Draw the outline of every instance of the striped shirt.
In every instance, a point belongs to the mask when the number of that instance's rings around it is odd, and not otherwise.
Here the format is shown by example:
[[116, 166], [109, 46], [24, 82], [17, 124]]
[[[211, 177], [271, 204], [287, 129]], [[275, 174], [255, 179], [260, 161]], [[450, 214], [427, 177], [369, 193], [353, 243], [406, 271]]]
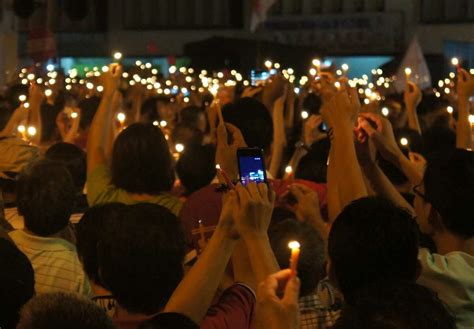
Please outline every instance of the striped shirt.
[[39, 294], [59, 291], [74, 292], [90, 297], [92, 294], [90, 285], [83, 270], [74, 245], [65, 240], [53, 237], [41, 237], [29, 234], [22, 230], [16, 230], [9, 233], [10, 236], [20, 250], [27, 256], [31, 263], [35, 273], [35, 292]]

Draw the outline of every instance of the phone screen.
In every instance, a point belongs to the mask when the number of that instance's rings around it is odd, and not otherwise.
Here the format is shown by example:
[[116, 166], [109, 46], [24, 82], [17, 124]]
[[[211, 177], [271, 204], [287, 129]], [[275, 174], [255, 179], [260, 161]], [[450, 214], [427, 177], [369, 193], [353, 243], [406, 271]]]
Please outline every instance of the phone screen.
[[252, 70], [251, 73], [251, 82], [252, 86], [257, 86], [268, 79], [270, 77], [270, 73], [268, 71], [260, 70]]
[[240, 179], [241, 182], [244, 186], [251, 182], [261, 183], [263, 182], [267, 183], [266, 173], [262, 151], [259, 149], [238, 149], [238, 160]]

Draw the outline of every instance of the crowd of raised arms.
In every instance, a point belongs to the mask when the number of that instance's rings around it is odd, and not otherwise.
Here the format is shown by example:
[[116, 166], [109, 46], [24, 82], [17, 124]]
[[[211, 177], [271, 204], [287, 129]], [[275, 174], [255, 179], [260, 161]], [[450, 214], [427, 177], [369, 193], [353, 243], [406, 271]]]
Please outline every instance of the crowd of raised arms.
[[[0, 329], [114, 328], [293, 329], [327, 328], [342, 329], [433, 329], [474, 328], [474, 155], [471, 150], [474, 106], [474, 75], [460, 66], [434, 89], [420, 90], [407, 69], [405, 90], [401, 95], [391, 91], [392, 79], [375, 69], [372, 78], [348, 79], [347, 69], [322, 68], [317, 60], [307, 75], [297, 79], [292, 71], [267, 62], [269, 78], [252, 85], [237, 71], [210, 72], [172, 66], [165, 76], [146, 62], [126, 67], [117, 62], [81, 73], [74, 69], [64, 74], [51, 66], [22, 68], [0, 97], [0, 185], [3, 197], [0, 218]], [[239, 180], [238, 152], [243, 149], [260, 150], [267, 173], [263, 182]]]

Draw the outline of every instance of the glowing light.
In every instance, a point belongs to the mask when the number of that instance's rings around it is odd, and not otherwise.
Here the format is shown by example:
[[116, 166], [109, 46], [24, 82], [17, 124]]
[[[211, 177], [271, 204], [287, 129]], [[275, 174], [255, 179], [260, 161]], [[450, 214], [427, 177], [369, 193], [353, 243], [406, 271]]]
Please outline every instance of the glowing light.
[[170, 74], [172, 74], [176, 73], [177, 69], [176, 66], [172, 65], [174, 66], [170, 66], [168, 70]]
[[19, 95], [18, 99], [19, 99], [20, 102], [25, 102], [27, 98], [27, 96], [25, 95]]
[[304, 120], [308, 118], [309, 117], [309, 113], [306, 111], [302, 111], [301, 114], [302, 119], [304, 119]]
[[51, 89], [46, 89], [44, 93], [46, 97], [50, 97], [52, 94], [53, 93]]
[[404, 71], [406, 76], [409, 77], [412, 73], [412, 71], [410, 67], [406, 67]]
[[269, 70], [271, 69], [273, 65], [272, 61], [268, 60], [267, 59], [264, 63], [265, 67]]
[[407, 146], [409, 143], [407, 138], [404, 137], [400, 139], [400, 144], [403, 146]]
[[18, 132], [23, 133], [27, 132], [26, 131], [26, 127], [23, 125], [19, 125], [17, 128]]
[[452, 114], [454, 112], [454, 108], [451, 106], [447, 106], [447, 108], [446, 109], [449, 114]]
[[124, 113], [121, 112], [117, 114], [117, 120], [121, 123], [125, 122], [126, 116]]
[[30, 126], [29, 128], [28, 126], [27, 132], [29, 136], [35, 136], [37, 132], [36, 128], [32, 126]]
[[457, 57], [453, 57], [451, 60], [451, 64], [454, 66], [458, 66], [459, 64], [459, 59]]
[[287, 166], [285, 169], [285, 173], [287, 174], [291, 174], [293, 171], [292, 166]]
[[178, 153], [180, 153], [184, 151], [184, 145], [178, 143], [178, 144], [175, 145], [175, 148]]
[[159, 126], [159, 122], [157, 121], [153, 121], [153, 125], [155, 126]]
[[74, 119], [76, 119], [78, 117], [78, 113], [76, 112], [72, 112], [71, 114], [71, 118]]
[[121, 60], [123, 55], [122, 54], [121, 52], [116, 52], [113, 54], [113, 58], [117, 61]]
[[345, 63], [341, 65], [342, 70], [346, 72], [349, 70], [349, 65]]
[[321, 61], [318, 59], [316, 58], [312, 60], [312, 65], [313, 65], [319, 68], [321, 65]]
[[99, 85], [100, 86], [96, 86], [98, 87], [96, 88], [98, 92], [103, 92], [104, 88], [103, 86]]
[[48, 64], [46, 67], [47, 70], [49, 71], [53, 71], [55, 68], [56, 67], [52, 64]]
[[474, 124], [474, 115], [470, 114], [472, 115], [469, 115], [468, 119], [470, 123], [470, 124]]

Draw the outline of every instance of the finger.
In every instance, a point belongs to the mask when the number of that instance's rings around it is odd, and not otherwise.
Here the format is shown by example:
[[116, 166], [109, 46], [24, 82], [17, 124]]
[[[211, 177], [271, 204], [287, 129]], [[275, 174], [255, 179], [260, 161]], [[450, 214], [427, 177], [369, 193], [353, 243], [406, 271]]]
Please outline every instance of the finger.
[[220, 146], [227, 145], [227, 140], [228, 138], [226, 126], [224, 125], [219, 124], [217, 127], [217, 144], [218, 148]]
[[302, 199], [304, 198], [304, 192], [298, 187], [300, 186], [292, 185], [289, 188], [292, 195], [296, 198], [298, 202]]
[[349, 90], [349, 94], [351, 99], [351, 103], [355, 105], [360, 105], [360, 102], [357, 89], [353, 87], [349, 87], [348, 90]]
[[243, 136], [240, 130], [235, 126], [231, 124], [226, 123], [225, 126], [232, 136], [232, 145], [236, 147], [247, 147], [247, 145]]
[[250, 195], [247, 189], [240, 183], [235, 187], [235, 189], [239, 197], [239, 199], [241, 203], [248, 202], [250, 198]]
[[247, 185], [247, 189], [249, 193], [251, 199], [258, 201], [262, 201], [262, 197], [259, 190], [257, 184], [254, 182], [252, 182]]
[[299, 278], [295, 277], [291, 277], [288, 281], [286, 285], [283, 300], [284, 303], [287, 304], [297, 305], [298, 303], [299, 294], [300, 288], [300, 282]]
[[267, 184], [263, 183], [259, 183], [257, 186], [257, 187], [262, 198], [263, 199], [267, 201], [269, 201], [268, 192], [268, 188]]

